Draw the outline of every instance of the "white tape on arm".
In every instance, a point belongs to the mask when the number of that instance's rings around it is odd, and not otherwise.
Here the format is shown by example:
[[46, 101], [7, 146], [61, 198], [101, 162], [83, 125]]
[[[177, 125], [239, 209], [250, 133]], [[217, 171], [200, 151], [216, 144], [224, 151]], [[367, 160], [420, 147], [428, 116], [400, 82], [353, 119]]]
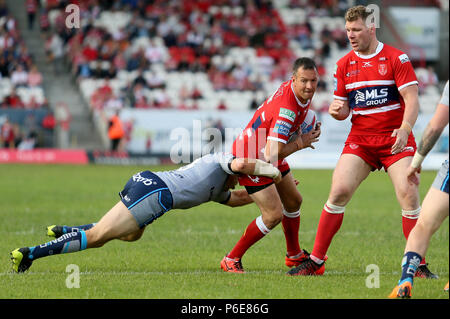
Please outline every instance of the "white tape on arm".
[[413, 159], [411, 163], [411, 165], [413, 168], [417, 168], [421, 166], [422, 163], [425, 158], [426, 157], [422, 155], [416, 151], [416, 153], [414, 155]]
[[276, 178], [280, 172], [279, 171], [278, 169], [271, 164], [258, 159], [256, 159], [255, 167], [253, 175], [264, 176], [272, 178]]

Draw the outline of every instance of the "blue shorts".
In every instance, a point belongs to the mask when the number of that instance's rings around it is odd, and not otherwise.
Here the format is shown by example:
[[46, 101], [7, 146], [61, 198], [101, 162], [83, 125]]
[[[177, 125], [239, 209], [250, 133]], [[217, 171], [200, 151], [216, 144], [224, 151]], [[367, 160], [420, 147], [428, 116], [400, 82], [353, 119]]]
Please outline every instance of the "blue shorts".
[[442, 165], [432, 185], [432, 187], [436, 188], [444, 192], [449, 193], [449, 163], [447, 159]]
[[149, 171], [144, 171], [134, 174], [128, 181], [121, 192], [119, 193], [121, 200], [130, 211], [136, 220], [140, 228], [141, 228], [151, 223], [158, 218], [171, 209], [173, 204], [172, 194], [163, 180], [153, 173]]

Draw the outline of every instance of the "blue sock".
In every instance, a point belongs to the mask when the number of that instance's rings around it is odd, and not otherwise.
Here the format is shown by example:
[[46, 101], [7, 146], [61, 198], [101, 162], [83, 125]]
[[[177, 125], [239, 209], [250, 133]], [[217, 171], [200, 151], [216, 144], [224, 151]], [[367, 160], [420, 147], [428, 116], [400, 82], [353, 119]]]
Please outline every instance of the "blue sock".
[[84, 231], [77, 232], [73, 232], [65, 234], [60, 237], [56, 239], [41, 245], [30, 247], [30, 253], [29, 258], [33, 260], [51, 255], [59, 254], [68, 253], [79, 251], [86, 249], [87, 244], [86, 235]]
[[422, 257], [418, 254], [414, 252], [406, 252], [402, 260], [402, 276], [399, 282], [399, 284], [403, 283], [405, 281], [410, 281], [412, 285], [415, 273], [422, 259]]
[[81, 230], [85, 231], [92, 228], [92, 227], [96, 225], [96, 223], [93, 223], [84, 225], [76, 226], [63, 226], [63, 233], [65, 234], [73, 232], [77, 232]]

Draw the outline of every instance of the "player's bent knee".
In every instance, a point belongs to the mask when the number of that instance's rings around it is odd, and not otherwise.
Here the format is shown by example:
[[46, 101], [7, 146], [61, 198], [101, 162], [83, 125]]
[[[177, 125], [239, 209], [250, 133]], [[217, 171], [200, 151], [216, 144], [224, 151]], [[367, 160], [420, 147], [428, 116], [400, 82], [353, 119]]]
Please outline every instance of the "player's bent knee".
[[263, 221], [267, 228], [272, 229], [278, 225], [282, 220], [283, 214], [281, 213], [279, 214], [275, 214], [267, 215], [263, 217]]
[[121, 237], [120, 240], [131, 242], [139, 240], [142, 237], [143, 231], [138, 231], [133, 233], [132, 233], [126, 236]]
[[283, 201], [283, 206], [286, 211], [290, 212], [294, 212], [299, 210], [301, 206], [303, 200], [301, 195], [297, 192], [298, 193], [294, 196], [291, 196]]

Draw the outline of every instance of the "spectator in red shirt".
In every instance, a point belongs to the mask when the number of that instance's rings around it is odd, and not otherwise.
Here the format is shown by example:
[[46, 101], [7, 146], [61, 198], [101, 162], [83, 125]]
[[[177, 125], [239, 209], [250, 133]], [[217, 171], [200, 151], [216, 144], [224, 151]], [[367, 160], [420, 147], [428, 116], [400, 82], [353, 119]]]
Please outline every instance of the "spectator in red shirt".
[[23, 108], [24, 106], [24, 104], [21, 98], [17, 94], [15, 89], [12, 89], [11, 93], [7, 96], [5, 98], [3, 104], [4, 107], [17, 108]]
[[0, 147], [9, 148], [7, 147], [11, 148], [11, 149], [15, 147], [15, 139], [14, 126], [10, 123], [8, 119], [7, 118], [1, 127], [0, 134]]

